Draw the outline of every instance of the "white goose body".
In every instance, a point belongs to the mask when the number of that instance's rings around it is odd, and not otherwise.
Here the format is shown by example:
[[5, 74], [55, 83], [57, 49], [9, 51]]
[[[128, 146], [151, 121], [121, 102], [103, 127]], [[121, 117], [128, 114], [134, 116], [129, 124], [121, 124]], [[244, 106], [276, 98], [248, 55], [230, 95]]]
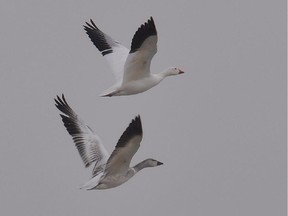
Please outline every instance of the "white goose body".
[[99, 175], [94, 177], [89, 181], [82, 186], [81, 189], [91, 190], [94, 189], [107, 189], [119, 186], [127, 181], [135, 175], [136, 173], [131, 170], [126, 173], [127, 174], [121, 173], [109, 176], [107, 176]]
[[116, 85], [103, 92], [100, 96], [113, 96], [132, 95], [137, 94], [145, 91], [153, 87], [163, 80], [164, 77], [155, 75], [147, 77], [140, 79], [142, 80], [134, 80], [127, 83], [125, 83], [121, 85]]
[[148, 90], [161, 82], [165, 77], [184, 73], [183, 71], [175, 67], [171, 67], [160, 73], [152, 74], [150, 72], [150, 67], [151, 61], [157, 50], [157, 43], [158, 37], [156, 28], [152, 16], [148, 21], [140, 26], [133, 37], [130, 50], [113, 39], [98, 28], [92, 20], [90, 20], [91, 24], [86, 22], [85, 30], [93, 43], [101, 53], [110, 65], [116, 79], [116, 84], [104, 92], [99, 96], [116, 96], [137, 94]]
[[140, 116], [135, 117], [121, 136], [112, 154], [109, 156], [100, 139], [91, 129], [91, 128], [84, 123], [66, 102], [64, 95], [62, 95], [62, 99], [58, 96], [55, 100], [56, 106], [63, 114], [60, 115], [65, 126], [68, 132], [72, 137], [74, 142], [85, 165], [87, 167], [95, 162], [91, 180], [84, 184], [81, 188], [89, 190], [96, 189], [106, 189], [116, 187], [124, 183], [134, 176], [138, 172], [144, 168], [162, 165], [162, 163], [153, 159], [146, 159], [133, 167], [129, 167], [132, 158], [140, 146], [143, 134]]

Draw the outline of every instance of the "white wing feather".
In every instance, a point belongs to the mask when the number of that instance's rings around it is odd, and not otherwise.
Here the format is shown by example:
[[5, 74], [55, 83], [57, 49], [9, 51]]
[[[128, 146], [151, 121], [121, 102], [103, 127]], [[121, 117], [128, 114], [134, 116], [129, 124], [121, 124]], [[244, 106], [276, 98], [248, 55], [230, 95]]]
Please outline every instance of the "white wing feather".
[[58, 95], [56, 101], [56, 107], [64, 114], [60, 114], [63, 122], [68, 132], [72, 137], [75, 144], [84, 164], [86, 167], [90, 166], [94, 162], [96, 162], [93, 171], [93, 177], [102, 171], [103, 171], [105, 165], [109, 156], [100, 139], [97, 134], [94, 133], [91, 128], [84, 123], [72, 109], [68, 104], [65, 99], [64, 95], [62, 95], [62, 100]]

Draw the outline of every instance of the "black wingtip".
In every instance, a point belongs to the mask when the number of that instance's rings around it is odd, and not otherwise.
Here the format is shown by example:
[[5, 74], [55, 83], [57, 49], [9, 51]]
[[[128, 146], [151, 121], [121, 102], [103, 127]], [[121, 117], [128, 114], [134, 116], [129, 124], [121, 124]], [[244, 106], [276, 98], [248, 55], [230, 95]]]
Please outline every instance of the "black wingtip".
[[130, 130], [128, 131], [133, 132], [133, 134], [137, 135], [141, 135], [143, 133], [142, 126], [141, 118], [139, 114], [131, 121], [131, 122], [127, 128], [126, 130]]
[[99, 30], [97, 26], [95, 24], [91, 18], [90, 20], [90, 24], [89, 22], [85, 22], [86, 24], [87, 25], [83, 25], [86, 32], [88, 32], [90, 30]]
[[76, 117], [76, 115], [72, 109], [67, 102], [65, 97], [63, 93], [62, 95], [61, 94], [62, 98], [58, 95], [56, 95], [56, 98], [54, 98], [56, 108], [62, 112], [66, 115], [70, 117]]
[[134, 118], [134, 121], [140, 122], [141, 125], [141, 118], [139, 114]]
[[130, 128], [130, 126], [136, 129], [134, 130], [136, 133], [137, 134], [142, 134], [143, 130], [142, 132], [142, 124], [140, 115], [138, 114], [132, 121], [129, 126]]
[[86, 33], [89, 37], [98, 50], [100, 51], [103, 56], [104, 56], [113, 52], [112, 48], [107, 41], [105, 37], [105, 35], [96, 25], [93, 21], [94, 20], [90, 19], [90, 23], [85, 21], [86, 25], [84, 25], [84, 29]]
[[140, 115], [137, 115], [131, 122], [122, 135], [118, 141], [117, 146], [116, 144], [117, 149], [119, 147], [124, 147], [131, 138], [138, 135], [142, 136], [143, 132], [141, 120]]
[[145, 23], [141, 25], [135, 33], [132, 40], [131, 46], [130, 53], [136, 52], [141, 46], [146, 39], [151, 36], [156, 35], [157, 35], [157, 32], [153, 17], [151, 16]]
[[90, 20], [91, 24], [96, 28], [98, 29], [96, 25], [95, 24], [91, 18]]
[[57, 94], [55, 99], [54, 97], [55, 104], [56, 102], [55, 106], [59, 109], [59, 106], [68, 106], [68, 102], [67, 104], [64, 94], [62, 92], [62, 100], [61, 97], [58, 95]]

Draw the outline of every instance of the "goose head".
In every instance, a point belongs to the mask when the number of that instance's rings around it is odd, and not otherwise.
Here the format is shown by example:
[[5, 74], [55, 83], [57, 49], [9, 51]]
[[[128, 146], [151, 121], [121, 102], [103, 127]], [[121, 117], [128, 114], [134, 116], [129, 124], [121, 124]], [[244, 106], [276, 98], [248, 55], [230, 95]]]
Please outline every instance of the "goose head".
[[152, 158], [148, 159], [147, 159], [139, 163], [133, 167], [135, 172], [137, 172], [143, 169], [144, 168], [151, 167], [155, 167], [163, 164], [163, 163], [158, 161], [154, 159], [150, 159]]
[[154, 159], [150, 159], [152, 158], [148, 159], [147, 159], [143, 161], [146, 167], [155, 167], [161, 165], [163, 165], [163, 163]]
[[165, 75], [168, 76], [170, 76], [182, 74], [185, 72], [180, 69], [175, 67], [171, 67], [169, 68], [165, 71]]

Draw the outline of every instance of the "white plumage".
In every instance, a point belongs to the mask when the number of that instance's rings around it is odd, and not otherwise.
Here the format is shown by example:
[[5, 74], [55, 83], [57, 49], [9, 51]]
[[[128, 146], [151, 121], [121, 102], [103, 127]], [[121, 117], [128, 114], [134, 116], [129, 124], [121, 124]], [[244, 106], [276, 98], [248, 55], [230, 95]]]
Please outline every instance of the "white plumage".
[[184, 73], [183, 71], [175, 67], [171, 67], [160, 73], [152, 74], [150, 72], [150, 67], [151, 61], [157, 50], [157, 41], [158, 39], [157, 32], [153, 18], [151, 17], [148, 21], [141, 25], [136, 32], [132, 40], [130, 50], [100, 30], [91, 19], [90, 23], [86, 22], [85, 30], [93, 43], [108, 62], [115, 77], [116, 81], [115, 85], [103, 92], [100, 96], [114, 96], [138, 94], [151, 88], [161, 82], [165, 77]]
[[162, 163], [153, 159], [147, 159], [130, 168], [130, 163], [132, 158], [140, 146], [143, 134], [140, 116], [135, 117], [121, 136], [112, 154], [109, 156], [100, 139], [92, 130], [92, 129], [83, 122], [68, 104], [65, 99], [64, 95], [62, 95], [62, 99], [58, 96], [55, 100], [56, 106], [63, 114], [60, 115], [65, 126], [68, 132], [72, 137], [74, 142], [85, 165], [87, 167], [95, 162], [91, 179], [81, 187], [88, 190], [97, 189], [107, 189], [121, 185], [132, 177], [139, 171], [144, 168], [162, 165]]

